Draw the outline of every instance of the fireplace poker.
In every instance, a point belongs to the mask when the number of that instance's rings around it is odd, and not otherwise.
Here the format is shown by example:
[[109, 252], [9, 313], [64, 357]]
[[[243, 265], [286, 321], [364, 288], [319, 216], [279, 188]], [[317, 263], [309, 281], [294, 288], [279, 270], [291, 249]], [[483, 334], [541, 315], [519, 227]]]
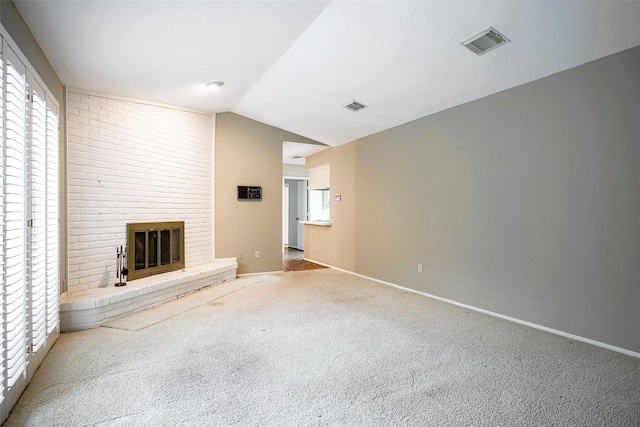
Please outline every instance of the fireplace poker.
[[126, 267], [126, 245], [123, 251], [123, 247], [122, 245], [116, 248], [117, 256], [116, 275], [118, 279], [119, 277], [119, 282], [114, 285], [117, 287], [126, 286], [126, 281], [123, 282], [123, 278], [128, 275], [128, 270]]

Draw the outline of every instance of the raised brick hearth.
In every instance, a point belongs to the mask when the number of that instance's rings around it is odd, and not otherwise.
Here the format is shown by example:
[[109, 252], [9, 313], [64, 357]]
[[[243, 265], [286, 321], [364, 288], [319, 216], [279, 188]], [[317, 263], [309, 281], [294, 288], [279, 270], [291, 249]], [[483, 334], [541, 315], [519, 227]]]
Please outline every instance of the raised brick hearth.
[[213, 263], [148, 277], [128, 282], [126, 286], [116, 287], [112, 285], [102, 288], [95, 288], [65, 296], [61, 301], [60, 310], [60, 323], [62, 332], [74, 331], [95, 328], [106, 322], [176, 298], [199, 289], [219, 284], [236, 278], [237, 263], [235, 258], [217, 260]]

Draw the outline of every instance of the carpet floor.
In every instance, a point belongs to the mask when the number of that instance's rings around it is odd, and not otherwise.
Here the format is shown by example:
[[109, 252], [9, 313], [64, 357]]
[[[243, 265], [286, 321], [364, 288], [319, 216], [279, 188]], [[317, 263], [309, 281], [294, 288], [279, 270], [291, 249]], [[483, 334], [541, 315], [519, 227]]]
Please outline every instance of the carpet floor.
[[244, 277], [113, 322], [93, 330], [62, 334], [7, 419], [5, 426], [476, 426], [640, 426], [640, 359], [533, 329], [329, 269]]

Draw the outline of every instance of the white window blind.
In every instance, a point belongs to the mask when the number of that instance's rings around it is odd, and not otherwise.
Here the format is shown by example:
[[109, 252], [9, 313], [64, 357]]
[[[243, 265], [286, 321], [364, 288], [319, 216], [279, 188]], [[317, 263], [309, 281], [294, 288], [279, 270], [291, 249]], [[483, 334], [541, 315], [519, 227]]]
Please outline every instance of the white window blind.
[[29, 327], [32, 351], [37, 351], [44, 345], [46, 334], [47, 306], [46, 301], [46, 216], [46, 180], [47, 176], [46, 165], [46, 123], [47, 113], [45, 100], [46, 96], [44, 91], [35, 80], [31, 78], [30, 89], [30, 104], [28, 158], [28, 190], [29, 194], [28, 219], [28, 274], [30, 317]]
[[4, 210], [5, 268], [4, 272], [5, 282], [5, 326], [6, 330], [5, 349], [7, 388], [11, 388], [26, 369], [26, 270], [25, 261], [26, 241], [25, 218], [26, 210], [25, 203], [26, 197], [25, 184], [26, 106], [26, 68], [10, 48], [6, 48], [4, 54], [5, 99], [4, 126], [5, 133], [4, 162], [5, 197]]
[[[4, 341], [6, 336], [4, 303], [5, 299], [5, 280], [4, 273], [5, 269], [4, 262], [5, 247], [4, 228], [5, 221], [4, 214], [4, 208], [0, 208], [0, 217], [2, 221], [0, 229], [0, 248], [2, 255], [0, 258], [0, 275], [1, 279], [0, 296], [0, 335]], [[3, 178], [5, 174], [4, 161], [5, 142], [4, 137], [4, 69], [3, 42], [0, 38], [0, 127], [0, 131], [3, 135], [2, 140], [2, 145], [0, 151], [0, 169]], [[4, 400], [5, 382], [5, 356], [4, 347], [0, 351], [0, 365], [3, 369], [0, 369], [0, 391], [2, 394], [1, 400]], [[0, 198], [1, 206], [5, 207], [4, 192], [4, 178], [0, 180]]]
[[59, 265], [60, 261], [59, 252], [59, 163], [59, 145], [58, 108], [49, 96], [47, 96], [46, 135], [46, 269], [47, 333], [51, 334], [58, 329], [59, 319], [58, 309], [59, 283]]
[[2, 36], [0, 40], [0, 131], [2, 135], [0, 194], [1, 239], [0, 276], [2, 283], [0, 290], [0, 334], [2, 338], [0, 350], [0, 423], [4, 421], [41, 361], [59, 334], [58, 306], [59, 286], [59, 154], [58, 105], [18, 50], [0, 25]]

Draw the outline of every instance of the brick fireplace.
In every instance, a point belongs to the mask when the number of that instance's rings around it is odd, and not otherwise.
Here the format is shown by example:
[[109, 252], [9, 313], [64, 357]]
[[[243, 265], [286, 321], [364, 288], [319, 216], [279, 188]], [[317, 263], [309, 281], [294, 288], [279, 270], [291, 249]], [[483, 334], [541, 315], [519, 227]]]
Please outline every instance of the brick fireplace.
[[[129, 239], [126, 225], [152, 222], [170, 224], [177, 219], [182, 221], [187, 232], [180, 235], [183, 240], [178, 246], [172, 227], [147, 227], [158, 231], [157, 235], [152, 231], [143, 232], [145, 251], [139, 264], [146, 262], [142, 269], [151, 274], [167, 271], [169, 266], [181, 269], [201, 266], [216, 261], [213, 249], [212, 174], [212, 116], [185, 110], [69, 89], [68, 98], [68, 200], [69, 226], [68, 294], [73, 294], [97, 288], [104, 289], [111, 287], [118, 281], [115, 249], [125, 245]], [[136, 281], [136, 268], [128, 267], [130, 274], [126, 279], [130, 282]], [[134, 261], [137, 257], [128, 255], [129, 260]], [[134, 244], [128, 244], [128, 249], [134, 248]], [[155, 263], [159, 268], [152, 271]]]
[[[69, 249], [67, 294], [61, 299], [60, 312], [61, 331], [68, 331], [94, 328], [111, 320], [236, 277], [237, 263], [234, 259], [216, 259], [214, 251], [212, 188], [213, 117], [209, 114], [195, 112], [169, 106], [69, 89], [68, 94], [68, 229]], [[128, 261], [135, 263], [129, 269], [126, 286], [115, 287], [117, 264], [115, 249], [126, 244], [129, 250], [141, 247], [140, 253], [127, 254]], [[148, 277], [135, 276], [144, 272]]]

